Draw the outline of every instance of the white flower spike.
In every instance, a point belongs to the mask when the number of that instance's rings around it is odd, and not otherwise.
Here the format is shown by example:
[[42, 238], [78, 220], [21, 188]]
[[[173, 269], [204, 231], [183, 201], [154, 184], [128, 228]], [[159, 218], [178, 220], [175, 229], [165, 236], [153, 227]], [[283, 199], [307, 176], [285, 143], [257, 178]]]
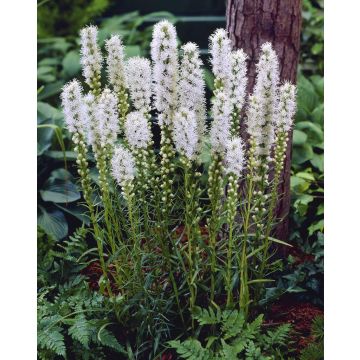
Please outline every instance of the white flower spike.
[[80, 133], [81, 135], [85, 135], [86, 123], [83, 112], [83, 97], [82, 92], [83, 90], [78, 80], [73, 80], [65, 85], [61, 94], [62, 105], [66, 124], [68, 129], [72, 133]]
[[200, 57], [198, 46], [194, 43], [189, 42], [182, 46], [183, 55], [181, 60], [179, 88], [179, 103], [181, 108], [186, 108], [190, 111], [195, 112], [199, 139], [202, 138], [206, 130], [206, 111], [205, 88], [204, 74], [202, 68], [203, 63]]
[[119, 186], [123, 187], [123, 188], [133, 181], [135, 177], [135, 161], [130, 151], [121, 145], [120, 145], [115, 148], [113, 156], [111, 160], [111, 170], [113, 178], [115, 179]]
[[292, 128], [293, 122], [294, 117], [296, 112], [296, 86], [289, 82], [285, 82], [280, 88], [279, 103], [277, 118], [277, 128], [287, 132]]
[[154, 25], [153, 38], [151, 44], [151, 55], [153, 62], [153, 78], [154, 84], [155, 106], [159, 113], [159, 121], [160, 125], [164, 124], [171, 125], [171, 115], [176, 109], [178, 105], [177, 85], [178, 77], [178, 62], [176, 29], [169, 21], [164, 20]]
[[83, 70], [83, 75], [87, 84], [93, 89], [100, 80], [101, 70], [103, 59], [100, 48], [97, 43], [98, 29], [96, 26], [91, 25], [84, 28], [80, 31], [81, 47], [81, 63]]
[[227, 174], [234, 174], [238, 179], [241, 175], [244, 168], [245, 163], [244, 148], [242, 139], [239, 137], [235, 137], [227, 142], [225, 155], [224, 162], [224, 169]]
[[148, 113], [151, 109], [151, 96], [152, 92], [151, 87], [151, 65], [149, 60], [145, 58], [137, 57], [133, 57], [128, 60], [126, 67], [127, 76], [130, 95], [133, 105], [135, 109], [144, 113]]
[[213, 120], [210, 132], [210, 140], [212, 151], [221, 154], [225, 152], [226, 144], [230, 137], [231, 117], [231, 103], [229, 98], [224, 91], [219, 91], [216, 96], [213, 100], [212, 110]]
[[182, 108], [175, 114], [174, 121], [174, 127], [173, 136], [175, 147], [178, 152], [186, 157], [190, 160], [194, 158], [196, 154], [197, 145], [199, 140], [197, 128], [197, 123], [195, 113], [184, 108]]
[[229, 81], [231, 73], [231, 42], [225, 29], [219, 28], [210, 36], [209, 41], [210, 39], [209, 49], [211, 56], [211, 63], [213, 72], [215, 77], [217, 81], [220, 81], [222, 87], [228, 91], [230, 86]]
[[151, 133], [149, 128], [148, 121], [144, 115], [144, 114], [138, 111], [135, 111], [128, 114], [126, 118], [125, 125], [125, 132], [126, 138], [129, 144], [133, 148], [141, 149], [145, 149], [148, 147], [151, 140]]
[[110, 39], [105, 42], [105, 47], [107, 51], [108, 55], [106, 60], [107, 64], [107, 70], [109, 83], [112, 85], [115, 92], [118, 93], [121, 89], [126, 87], [125, 67], [124, 58], [124, 47], [122, 43], [121, 39], [119, 35], [112, 35]]

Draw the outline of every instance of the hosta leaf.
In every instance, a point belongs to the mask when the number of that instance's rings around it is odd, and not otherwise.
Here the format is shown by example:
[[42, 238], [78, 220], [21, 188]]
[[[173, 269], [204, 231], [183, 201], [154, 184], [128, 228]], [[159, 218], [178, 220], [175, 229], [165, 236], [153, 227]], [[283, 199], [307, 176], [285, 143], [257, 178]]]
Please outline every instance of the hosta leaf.
[[65, 73], [69, 78], [74, 76], [81, 70], [80, 59], [79, 53], [76, 51], [69, 51], [71, 52], [67, 53], [62, 62], [62, 63]]
[[307, 139], [307, 134], [302, 131], [295, 129], [293, 132], [293, 144], [296, 145], [301, 145], [305, 143]]
[[73, 202], [81, 198], [81, 196], [76, 185], [69, 181], [65, 181], [57, 179], [45, 185], [44, 189], [40, 191], [41, 196], [44, 201], [59, 203], [66, 203]]
[[41, 212], [38, 216], [38, 224], [45, 232], [53, 237], [58, 240], [63, 238], [67, 235], [68, 231], [68, 225], [64, 215], [60, 210], [56, 210], [49, 212], [42, 208], [41, 207]]

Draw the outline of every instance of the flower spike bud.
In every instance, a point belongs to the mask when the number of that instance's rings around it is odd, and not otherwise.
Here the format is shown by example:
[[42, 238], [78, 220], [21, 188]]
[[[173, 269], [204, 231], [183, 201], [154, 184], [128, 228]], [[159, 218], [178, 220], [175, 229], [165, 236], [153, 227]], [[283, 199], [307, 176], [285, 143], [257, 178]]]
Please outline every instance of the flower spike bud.
[[98, 28], [92, 25], [84, 28], [80, 31], [81, 45], [81, 63], [83, 70], [83, 75], [86, 82], [95, 95], [99, 95], [101, 85], [100, 80], [101, 74], [101, 70], [103, 59], [100, 48], [97, 43]]
[[243, 50], [239, 49], [231, 53], [231, 75], [230, 79], [231, 85], [231, 100], [234, 107], [239, 114], [243, 107], [245, 100], [246, 89], [247, 83], [247, 66], [246, 64], [247, 56]]
[[151, 97], [152, 93], [151, 84], [151, 65], [149, 60], [145, 58], [138, 57], [134, 57], [127, 60], [126, 70], [131, 99], [133, 103], [135, 109], [144, 113], [149, 113], [151, 109]]
[[122, 89], [126, 87], [125, 67], [124, 58], [124, 47], [121, 39], [119, 35], [112, 35], [110, 39], [106, 40], [105, 45], [108, 55], [106, 60], [107, 64], [108, 81], [113, 87], [116, 94]]
[[293, 124], [293, 120], [296, 110], [296, 86], [289, 82], [285, 82], [280, 88], [280, 90], [277, 119], [277, 128], [287, 132], [291, 129]]
[[199, 139], [198, 137], [196, 117], [194, 111], [190, 111], [185, 108], [181, 108], [174, 116], [174, 128], [173, 135], [175, 147], [178, 152], [186, 157], [190, 160], [192, 160], [196, 154], [197, 144]]
[[220, 28], [215, 31], [209, 38], [209, 49], [211, 56], [211, 60], [212, 70], [215, 76], [215, 88], [224, 88], [228, 91], [230, 86], [229, 82], [231, 71], [231, 62], [230, 58], [231, 54], [231, 42], [225, 29]]
[[244, 152], [243, 140], [239, 137], [235, 137], [226, 143], [226, 149], [224, 161], [225, 162], [224, 169], [227, 174], [233, 174], [239, 178], [244, 168], [245, 159]]
[[229, 98], [224, 91], [220, 90], [216, 95], [213, 100], [212, 109], [213, 120], [210, 132], [210, 140], [212, 151], [223, 155], [226, 145], [226, 144], [230, 137], [231, 117], [231, 103]]
[[171, 121], [172, 113], [176, 110], [178, 98], [177, 97], [178, 64], [177, 41], [177, 36], [175, 27], [167, 19], [155, 24], [153, 31], [153, 38], [151, 44], [151, 55], [153, 62], [153, 75], [155, 102], [155, 106], [160, 114], [159, 121], [160, 125], [164, 124], [171, 125]]
[[148, 125], [148, 121], [145, 117], [143, 113], [138, 111], [135, 111], [128, 114], [126, 118], [125, 125], [125, 133], [127, 141], [132, 148], [142, 149], [146, 149], [148, 147], [151, 140], [151, 133]]
[[200, 55], [198, 46], [194, 43], [189, 42], [182, 46], [183, 56], [181, 60], [179, 88], [179, 99], [180, 107], [185, 108], [191, 111], [194, 111], [196, 115], [199, 140], [202, 138], [206, 130], [206, 111], [205, 88], [204, 74], [202, 68], [203, 64]]
[[118, 117], [117, 104], [117, 99], [114, 93], [113, 93], [108, 89], [104, 89], [104, 90], [99, 98], [98, 103], [96, 109], [96, 118], [98, 122], [98, 132], [100, 139], [100, 143], [101, 147], [114, 144], [117, 138], [119, 131]]
[[114, 154], [111, 160], [111, 169], [112, 175], [118, 184], [120, 186], [124, 188], [128, 185], [134, 180], [135, 176], [135, 161], [130, 151], [121, 145], [114, 148]]
[[68, 130], [72, 133], [78, 133], [85, 136], [86, 122], [86, 118], [84, 118], [83, 107], [83, 100], [82, 89], [81, 85], [78, 80], [73, 80], [66, 84], [63, 88], [61, 95], [62, 104], [65, 120]]

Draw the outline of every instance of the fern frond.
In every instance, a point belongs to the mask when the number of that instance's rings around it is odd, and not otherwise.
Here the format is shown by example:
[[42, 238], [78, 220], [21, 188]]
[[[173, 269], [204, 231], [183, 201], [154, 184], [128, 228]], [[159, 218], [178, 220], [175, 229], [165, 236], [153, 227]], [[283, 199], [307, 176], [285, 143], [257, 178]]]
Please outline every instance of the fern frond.
[[255, 339], [256, 335], [260, 332], [260, 328], [263, 321], [263, 314], [261, 314], [252, 322], [247, 324], [246, 327], [244, 331], [244, 336], [248, 338], [249, 339]]
[[127, 355], [127, 352], [123, 346], [121, 345], [113, 334], [103, 326], [100, 329], [97, 336], [99, 343], [125, 355]]
[[171, 347], [175, 349], [177, 353], [181, 358], [189, 360], [213, 360], [214, 356], [212, 352], [208, 349], [203, 348], [201, 344], [198, 340], [194, 339], [189, 339], [182, 342], [178, 340], [169, 341], [168, 343]]
[[270, 346], [277, 346], [282, 345], [282, 346], [286, 345], [291, 327], [291, 325], [289, 324], [282, 324], [282, 325], [276, 328], [275, 330], [267, 331], [267, 335], [264, 338], [265, 343]]
[[45, 349], [53, 351], [57, 355], [65, 357], [66, 355], [66, 350], [65, 346], [64, 337], [62, 333], [61, 332], [61, 328], [57, 326], [54, 326], [50, 328], [52, 329], [46, 330], [42, 330], [38, 332], [38, 345], [40, 349]]
[[324, 358], [324, 354], [323, 343], [311, 343], [313, 344], [309, 344], [304, 350], [303, 349], [300, 356], [300, 360], [323, 360]]
[[213, 325], [217, 324], [221, 322], [221, 313], [218, 309], [216, 314], [212, 308], [207, 309], [203, 309], [197, 306], [194, 309], [193, 313], [193, 317], [198, 321], [200, 325]]
[[92, 327], [85, 317], [84, 314], [81, 314], [76, 316], [74, 320], [75, 320], [73, 325], [69, 328], [68, 333], [73, 339], [78, 341], [86, 348], [88, 348], [92, 331]]
[[225, 340], [238, 335], [242, 330], [243, 326], [245, 322], [244, 314], [241, 312], [236, 310], [230, 311], [232, 310], [226, 310], [222, 312], [222, 325], [221, 329], [224, 335], [225, 336], [223, 336]]

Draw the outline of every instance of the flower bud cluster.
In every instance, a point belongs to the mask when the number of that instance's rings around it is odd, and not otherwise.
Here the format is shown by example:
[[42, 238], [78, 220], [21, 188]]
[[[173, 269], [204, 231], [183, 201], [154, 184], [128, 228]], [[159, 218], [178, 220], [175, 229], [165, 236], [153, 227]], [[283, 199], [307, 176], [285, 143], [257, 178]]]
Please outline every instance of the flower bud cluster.
[[81, 47], [81, 60], [80, 60], [83, 70], [83, 74], [85, 81], [89, 86], [91, 90], [96, 96], [100, 94], [101, 82], [101, 71], [103, 60], [100, 48], [97, 43], [98, 29], [96, 26], [91, 25], [84, 28], [80, 31]]

